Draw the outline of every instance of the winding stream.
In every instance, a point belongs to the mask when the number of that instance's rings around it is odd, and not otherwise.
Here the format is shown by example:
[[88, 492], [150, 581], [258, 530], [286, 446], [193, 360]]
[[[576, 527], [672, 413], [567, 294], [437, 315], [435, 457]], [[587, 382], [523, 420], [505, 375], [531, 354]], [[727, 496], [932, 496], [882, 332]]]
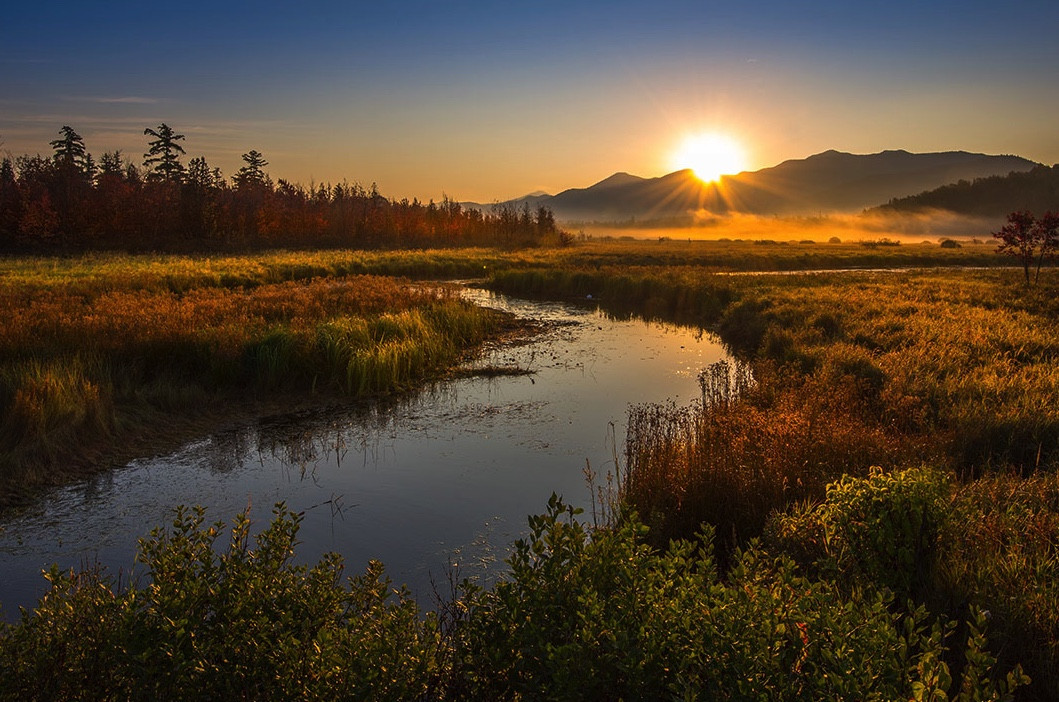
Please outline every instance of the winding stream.
[[139, 537], [172, 520], [175, 505], [205, 505], [207, 521], [228, 520], [248, 507], [258, 525], [266, 521], [278, 500], [304, 513], [297, 560], [312, 563], [328, 550], [344, 555], [348, 572], [360, 572], [370, 558], [382, 560], [395, 583], [405, 583], [421, 601], [429, 602], [432, 577], [443, 584], [452, 565], [458, 563], [461, 576], [494, 574], [508, 544], [526, 530], [526, 515], [543, 511], [552, 491], [589, 512], [590, 492], [582, 474], [587, 461], [599, 475], [614, 470], [615, 453], [621, 453], [629, 404], [670, 400], [685, 404], [698, 396], [697, 372], [726, 355], [718, 340], [690, 328], [608, 318], [599, 312], [565, 304], [531, 302], [468, 289], [472, 301], [547, 322], [546, 331], [525, 342], [492, 350], [478, 364], [515, 365], [535, 371], [530, 376], [472, 377], [442, 382], [416, 396], [357, 408], [333, 408], [262, 418], [252, 425], [207, 435], [172, 454], [143, 459], [51, 493], [33, 508], [0, 525], [0, 614], [10, 621], [21, 606], [32, 606], [46, 587], [40, 571], [55, 562], [65, 569], [96, 561], [128, 577]]

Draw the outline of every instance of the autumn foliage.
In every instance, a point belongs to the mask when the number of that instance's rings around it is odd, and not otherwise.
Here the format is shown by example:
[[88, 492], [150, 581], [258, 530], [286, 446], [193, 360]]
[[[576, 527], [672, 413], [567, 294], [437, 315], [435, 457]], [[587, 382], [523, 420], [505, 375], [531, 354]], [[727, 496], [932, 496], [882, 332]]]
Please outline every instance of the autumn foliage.
[[242, 155], [246, 165], [229, 180], [199, 156], [180, 163], [182, 137], [165, 124], [144, 131], [152, 140], [141, 167], [119, 151], [104, 153], [97, 164], [74, 129], [64, 125], [51, 157], [25, 155], [0, 161], [0, 251], [36, 251], [102, 249], [195, 251], [239, 248], [340, 246], [352, 248], [486, 246], [513, 247], [566, 241], [549, 209], [496, 205], [489, 212], [465, 207], [446, 196], [440, 203], [388, 199], [375, 187], [349, 183], [302, 185], [279, 179], [275, 183], [263, 169], [267, 162], [256, 149]]
[[1026, 284], [1030, 284], [1030, 269], [1036, 262], [1036, 271], [1034, 277], [1034, 284], [1038, 281], [1042, 262], [1046, 258], [1052, 258], [1059, 249], [1059, 215], [1049, 211], [1039, 218], [1026, 211], [1017, 211], [1009, 214], [1006, 225], [992, 235], [999, 243], [997, 249], [998, 253], [1007, 253], [1017, 258], [1023, 268]]

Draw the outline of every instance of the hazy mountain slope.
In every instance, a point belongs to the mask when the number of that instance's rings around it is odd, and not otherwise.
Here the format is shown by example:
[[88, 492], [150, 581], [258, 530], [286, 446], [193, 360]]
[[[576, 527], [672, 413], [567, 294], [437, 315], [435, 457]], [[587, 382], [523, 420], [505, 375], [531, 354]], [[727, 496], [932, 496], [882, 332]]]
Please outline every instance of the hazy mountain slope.
[[520, 207], [525, 203], [533, 207], [543, 204], [551, 208], [559, 218], [570, 220], [645, 220], [683, 216], [702, 210], [714, 213], [797, 214], [830, 211], [858, 211], [897, 198], [958, 181], [1029, 170], [1038, 164], [1016, 156], [995, 156], [962, 152], [915, 154], [904, 151], [885, 151], [877, 154], [856, 155], [831, 150], [803, 159], [786, 161], [770, 168], [723, 177], [720, 184], [703, 184], [689, 170], [679, 171], [657, 178], [641, 178], [620, 172], [590, 187], [566, 190], [556, 195], [523, 198], [507, 203]]
[[1059, 165], [1051, 167], [1041, 165], [1027, 172], [1014, 172], [1007, 175], [978, 178], [973, 181], [963, 180], [915, 195], [891, 200], [888, 204], [878, 207], [879, 211], [913, 212], [928, 210], [946, 210], [961, 214], [980, 216], [1003, 216], [1013, 211], [1024, 210], [1039, 214], [1048, 211], [1059, 211]]

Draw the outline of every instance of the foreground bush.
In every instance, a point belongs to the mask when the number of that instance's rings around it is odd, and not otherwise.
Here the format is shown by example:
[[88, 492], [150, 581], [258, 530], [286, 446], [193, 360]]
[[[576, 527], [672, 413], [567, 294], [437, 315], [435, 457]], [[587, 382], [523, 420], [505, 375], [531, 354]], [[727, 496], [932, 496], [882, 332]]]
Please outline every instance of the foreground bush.
[[943, 512], [951, 489], [947, 479], [939, 473], [925, 469], [914, 469], [888, 474], [875, 467], [869, 477], [861, 479], [846, 476], [827, 486], [827, 499], [818, 504], [794, 508], [778, 516], [770, 526], [771, 535], [785, 552], [799, 556], [799, 560], [825, 577], [840, 578], [887, 588], [903, 601], [909, 598], [923, 599], [934, 584], [939, 532], [948, 518]]
[[256, 547], [250, 546], [250, 522], [244, 515], [235, 519], [226, 548], [217, 548], [221, 524], [204, 527], [202, 511], [179, 510], [170, 532], [158, 530], [141, 542], [138, 559], [148, 568], [144, 582], [119, 586], [112, 577], [93, 568], [77, 573], [50, 572], [51, 588], [33, 612], [23, 611], [20, 623], [5, 630], [0, 641], [0, 698], [15, 700], [104, 699], [413, 699], [424, 694], [437, 673], [439, 635], [434, 616], [421, 617], [417, 605], [402, 593], [394, 594], [379, 565], [373, 562], [363, 575], [343, 580], [341, 558], [331, 554], [310, 568], [293, 564], [293, 546], [301, 517], [278, 505], [273, 523], [255, 538]]
[[940, 563], [938, 577], [940, 594], [953, 603], [971, 602], [992, 612], [992, 637], [1004, 660], [1021, 662], [1034, 679], [1033, 687], [1038, 699], [1059, 700], [1059, 476], [1052, 473], [1022, 478], [1012, 475], [993, 475], [956, 487], [948, 508], [950, 518], [943, 522], [939, 537]]
[[1007, 665], [1023, 665], [1035, 681], [1026, 698], [1048, 700], [1059, 697], [1059, 530], [1059, 482], [1055, 475], [1039, 475], [1028, 478], [997, 474], [962, 484], [935, 470], [920, 468], [889, 474], [876, 470], [864, 480], [846, 477], [829, 485], [825, 501], [792, 509], [773, 518], [768, 531], [771, 545], [794, 557], [806, 572], [825, 580], [841, 580], [853, 587], [881, 586], [895, 593], [899, 602], [909, 598], [926, 604], [934, 613], [961, 613], [973, 606], [989, 612], [992, 647]]
[[21, 621], [0, 631], [0, 699], [579, 699], [1002, 700], [1024, 681], [1018, 670], [1001, 679], [985, 646], [982, 617], [970, 621], [966, 641], [955, 647], [954, 626], [930, 620], [923, 609], [894, 615], [886, 592], [797, 576], [793, 561], [752, 548], [741, 553], [727, 579], [719, 578], [711, 553], [709, 529], [696, 542], [680, 541], [661, 553], [643, 543], [646, 528], [633, 518], [614, 528], [591, 530], [577, 520], [577, 512], [553, 497], [546, 514], [530, 518], [531, 534], [515, 544], [508, 574], [490, 590], [464, 585], [461, 599], [448, 603], [444, 626], [400, 593], [395, 597], [376, 563], [361, 577], [343, 580], [341, 559], [330, 555], [311, 568], [291, 563], [300, 518], [279, 506], [272, 524], [250, 544], [250, 523], [237, 517], [227, 547], [218, 549], [219, 525], [204, 527], [202, 511], [179, 511], [172, 529], [140, 542], [148, 578], [122, 587], [97, 570], [48, 575], [53, 585], [34, 611], [23, 611]]
[[461, 695], [481, 699], [545, 696], [550, 699], [847, 699], [870, 700], [917, 699], [1003, 699], [1025, 680], [1017, 670], [1001, 681], [994, 681], [994, 661], [984, 649], [983, 620], [976, 619], [958, 661], [963, 676], [954, 683], [947, 662], [954, 626], [928, 621], [925, 609], [893, 615], [886, 593], [870, 588], [850, 590], [831, 581], [812, 581], [797, 575], [790, 559], [771, 556], [755, 547], [740, 553], [727, 579], [719, 579], [711, 554], [709, 529], [694, 542], [676, 541], [663, 553], [642, 543], [646, 528], [633, 518], [616, 528], [591, 532], [575, 518], [577, 511], [552, 498], [548, 513], [531, 519], [532, 534], [515, 544], [510, 576], [488, 591], [474, 592], [459, 642]]

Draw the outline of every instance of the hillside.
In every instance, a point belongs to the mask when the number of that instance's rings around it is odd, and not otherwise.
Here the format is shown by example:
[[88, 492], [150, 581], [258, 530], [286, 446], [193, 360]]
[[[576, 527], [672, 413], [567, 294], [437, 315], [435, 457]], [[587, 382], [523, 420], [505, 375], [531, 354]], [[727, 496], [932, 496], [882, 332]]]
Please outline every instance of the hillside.
[[980, 216], [1003, 216], [1012, 211], [1023, 210], [1034, 212], [1059, 211], [1059, 163], [1056, 167], [1040, 166], [1025, 172], [1013, 172], [1005, 176], [993, 176], [976, 179], [972, 181], [965, 180], [907, 197], [894, 199], [876, 210], [881, 211], [913, 212], [931, 210], [946, 210], [961, 214]]
[[589, 187], [570, 189], [553, 196], [530, 196], [505, 203], [516, 207], [546, 205], [562, 220], [603, 221], [649, 220], [692, 216], [697, 212], [762, 214], [815, 214], [827, 211], [853, 212], [949, 183], [1033, 169], [1037, 164], [1016, 156], [996, 156], [959, 151], [919, 154], [898, 150], [866, 155], [852, 154], [831, 150], [802, 159], [789, 160], [770, 168], [723, 177], [719, 183], [703, 183], [688, 169], [655, 178], [642, 178], [619, 172]]

